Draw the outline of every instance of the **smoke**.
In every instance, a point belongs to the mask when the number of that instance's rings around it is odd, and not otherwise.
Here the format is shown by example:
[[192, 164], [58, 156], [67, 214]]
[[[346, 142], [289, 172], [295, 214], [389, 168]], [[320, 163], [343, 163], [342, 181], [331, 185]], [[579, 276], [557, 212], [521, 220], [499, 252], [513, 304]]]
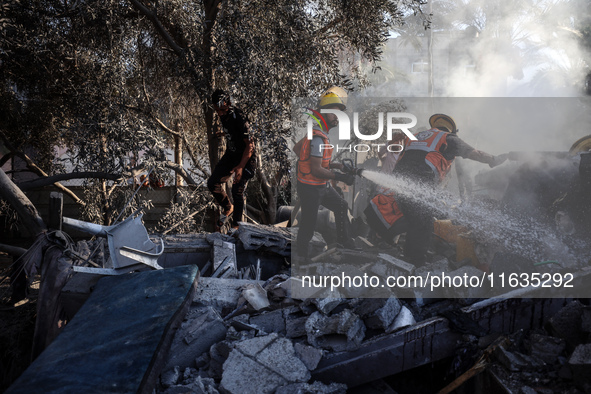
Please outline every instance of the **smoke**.
[[586, 75], [589, 71], [591, 56], [589, 49], [584, 47], [585, 41], [584, 29], [591, 14], [588, 2], [576, 0], [519, 1], [493, 0], [432, 0], [432, 29], [424, 31], [412, 25], [413, 18], [390, 39], [384, 50], [384, 61], [378, 64], [382, 69], [372, 80], [373, 87], [367, 90], [366, 96], [430, 96], [429, 87], [430, 40], [432, 44], [432, 67], [433, 97], [576, 97], [584, 94]]

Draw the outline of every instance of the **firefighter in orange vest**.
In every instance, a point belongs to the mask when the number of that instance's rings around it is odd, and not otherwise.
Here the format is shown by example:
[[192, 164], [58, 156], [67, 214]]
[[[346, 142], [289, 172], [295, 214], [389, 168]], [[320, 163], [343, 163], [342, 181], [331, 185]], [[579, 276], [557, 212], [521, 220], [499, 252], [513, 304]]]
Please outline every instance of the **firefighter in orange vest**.
[[[404, 150], [395, 168], [394, 172], [413, 178], [424, 184], [430, 185], [434, 188], [442, 184], [456, 156], [488, 164], [491, 168], [500, 164], [507, 159], [506, 155], [495, 156], [475, 149], [460, 139], [457, 135], [458, 129], [455, 122], [450, 116], [443, 114], [433, 114], [429, 120], [431, 129], [419, 132], [416, 136], [417, 140], [406, 139]], [[416, 265], [423, 265], [426, 261], [426, 254], [431, 241], [433, 229], [433, 213], [409, 197], [398, 196], [397, 203], [404, 215], [406, 223], [406, 238], [404, 248], [405, 259]]]
[[[364, 212], [369, 226], [375, 231], [378, 237], [391, 244], [395, 236], [406, 231], [405, 219], [402, 212], [397, 204], [394, 191], [383, 187], [377, 187], [378, 194], [373, 197]], [[383, 151], [378, 153], [379, 158], [382, 163], [381, 172], [387, 174], [391, 174], [394, 169], [403, 149], [405, 140], [405, 135], [401, 132], [393, 135], [392, 140], [388, 142], [388, 148]]]
[[[350, 223], [348, 216], [348, 204], [335, 190], [330, 183], [331, 179], [351, 185], [354, 183], [355, 175], [332, 171], [334, 169], [343, 170], [343, 164], [331, 162], [333, 150], [328, 137], [329, 129], [338, 125], [338, 117], [334, 114], [321, 114], [326, 123], [320, 121], [321, 125], [313, 125], [313, 139], [304, 138], [297, 143], [294, 150], [298, 156], [297, 171], [297, 184], [298, 196], [301, 206], [301, 216], [296, 243], [296, 250], [298, 257], [304, 259], [308, 257], [308, 245], [312, 238], [316, 224], [319, 206], [323, 206], [334, 212], [336, 225], [337, 242], [348, 248], [354, 247], [354, 242], [349, 233]], [[342, 111], [346, 109], [347, 92], [339, 87], [332, 87], [322, 94], [317, 105], [318, 109], [337, 109]]]

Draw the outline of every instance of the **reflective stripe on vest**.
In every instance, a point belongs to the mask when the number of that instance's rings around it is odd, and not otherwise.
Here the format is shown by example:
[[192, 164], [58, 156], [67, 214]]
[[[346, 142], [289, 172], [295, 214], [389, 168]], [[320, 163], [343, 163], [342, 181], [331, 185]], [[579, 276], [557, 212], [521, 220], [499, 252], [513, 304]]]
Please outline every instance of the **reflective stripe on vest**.
[[[310, 159], [311, 155], [311, 140], [305, 138], [301, 148], [297, 166], [297, 178], [299, 182], [311, 185], [326, 185], [328, 179], [315, 177], [311, 172]], [[324, 168], [329, 169], [329, 165], [333, 150], [333, 147], [326, 147], [322, 151], [323, 154], [321, 166]], [[313, 135], [322, 138], [323, 144], [327, 145], [331, 144], [327, 136], [319, 130], [314, 128], [313, 131]]]
[[403, 217], [403, 214], [400, 210], [394, 198], [393, 194], [377, 194], [370, 202], [372, 207], [377, 216], [385, 227], [389, 230], [394, 224], [394, 223]]
[[[416, 135], [419, 140], [417, 141], [408, 140], [404, 151], [419, 151], [426, 152], [425, 163], [432, 169], [434, 173], [439, 179], [442, 182], [449, 171], [453, 160], [447, 160], [440, 151], [442, 146], [448, 144], [446, 143], [447, 135], [451, 134], [437, 129], [431, 129], [426, 131], [421, 132]], [[421, 134], [423, 134], [423, 139], [421, 139]]]

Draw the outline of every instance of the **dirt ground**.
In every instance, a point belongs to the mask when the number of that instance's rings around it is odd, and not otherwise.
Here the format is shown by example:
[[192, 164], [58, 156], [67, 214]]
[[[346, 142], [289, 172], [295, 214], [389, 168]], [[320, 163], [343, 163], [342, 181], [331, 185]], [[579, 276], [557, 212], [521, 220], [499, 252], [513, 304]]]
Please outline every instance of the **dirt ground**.
[[11, 257], [0, 253], [0, 392], [4, 392], [28, 366], [30, 362], [36, 314], [36, 304], [39, 282], [35, 280], [29, 290], [29, 298], [15, 304], [10, 302], [11, 292], [9, 278], [10, 269], [13, 261]]

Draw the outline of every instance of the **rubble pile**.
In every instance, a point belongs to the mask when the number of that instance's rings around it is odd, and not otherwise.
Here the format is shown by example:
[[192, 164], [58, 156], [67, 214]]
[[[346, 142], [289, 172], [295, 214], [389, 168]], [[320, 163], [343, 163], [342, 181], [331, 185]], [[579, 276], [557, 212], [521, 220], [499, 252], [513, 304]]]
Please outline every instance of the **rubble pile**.
[[509, 392], [514, 392], [526, 394], [533, 393], [587, 393], [591, 392], [591, 315], [591, 306], [586, 306], [575, 300], [571, 302], [550, 319], [543, 329], [527, 330], [520, 330], [509, 336], [507, 341], [496, 347], [490, 357], [489, 373], [493, 375], [496, 381]]
[[[322, 358], [333, 352], [344, 352], [358, 349], [362, 342], [377, 333], [391, 332], [414, 323], [411, 312], [401, 301], [394, 297], [385, 299], [350, 299], [336, 298], [294, 299], [290, 297], [289, 283], [292, 279], [285, 275], [278, 275], [265, 282], [225, 279], [222, 285], [217, 278], [202, 278], [195, 300], [185, 320], [175, 336], [161, 380], [160, 393], [202, 392], [207, 393], [223, 392], [236, 393], [291, 393], [304, 392], [327, 393], [345, 393], [347, 386], [343, 384], [313, 381], [312, 374]], [[261, 289], [269, 304], [263, 308], [258, 308], [258, 299], [246, 300], [245, 295], [254, 285]], [[217, 298], [217, 292], [234, 293], [235, 310], [223, 316], [230, 300]]]

